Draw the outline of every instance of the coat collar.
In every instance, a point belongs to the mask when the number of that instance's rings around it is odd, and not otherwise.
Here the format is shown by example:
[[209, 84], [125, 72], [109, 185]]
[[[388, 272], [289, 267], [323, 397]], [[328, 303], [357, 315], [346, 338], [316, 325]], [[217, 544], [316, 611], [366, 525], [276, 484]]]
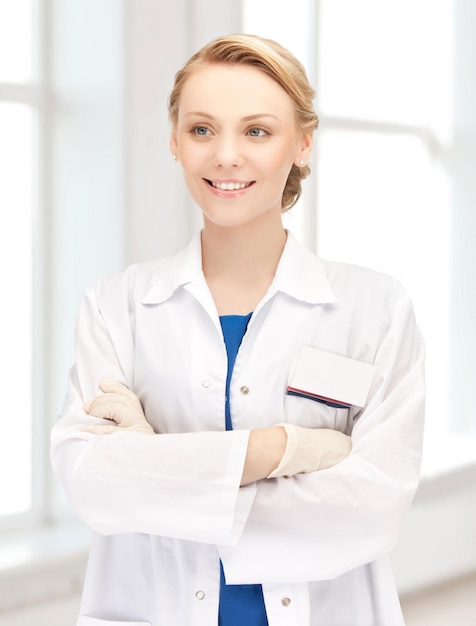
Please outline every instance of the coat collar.
[[[321, 261], [311, 252], [299, 243], [289, 230], [287, 240], [273, 281], [267, 294], [270, 298], [274, 293], [282, 292], [296, 299], [312, 304], [319, 304], [336, 302], [336, 298], [327, 278]], [[142, 304], [156, 304], [166, 301], [180, 287], [187, 287], [192, 291], [209, 291], [202, 270], [201, 247], [201, 235], [199, 231], [186, 247], [175, 255], [158, 262], [158, 267], [152, 286], [141, 301]]]
[[291, 232], [287, 231], [288, 235], [286, 244], [278, 266], [272, 286], [275, 290], [286, 294], [296, 299], [312, 304], [320, 304], [336, 302], [336, 297], [330, 285], [322, 263], [317, 256], [298, 242]]
[[201, 236], [199, 231], [188, 245], [173, 256], [162, 259], [157, 262], [157, 268], [151, 281], [152, 286], [140, 302], [143, 304], [158, 304], [163, 302], [169, 298], [179, 287], [183, 287], [191, 283], [199, 283], [206, 282], [204, 278], [202, 270], [201, 251]]

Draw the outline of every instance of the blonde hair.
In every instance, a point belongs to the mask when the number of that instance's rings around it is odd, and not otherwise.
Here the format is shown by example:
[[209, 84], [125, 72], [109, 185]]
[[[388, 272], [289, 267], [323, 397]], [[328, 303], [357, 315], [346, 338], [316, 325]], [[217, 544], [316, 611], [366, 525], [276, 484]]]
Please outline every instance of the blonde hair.
[[[177, 122], [181, 95], [184, 84], [193, 72], [207, 63], [234, 64], [249, 65], [258, 69], [268, 75], [284, 89], [294, 102], [297, 123], [302, 133], [311, 134], [318, 127], [319, 119], [313, 107], [315, 92], [309, 83], [304, 67], [294, 55], [275, 41], [254, 35], [239, 34], [217, 38], [196, 52], [175, 76], [174, 85], [168, 101], [169, 117], [173, 125]], [[284, 189], [281, 204], [283, 213], [288, 210], [297, 202], [301, 194], [301, 181], [310, 174], [309, 165], [299, 167], [293, 164]]]

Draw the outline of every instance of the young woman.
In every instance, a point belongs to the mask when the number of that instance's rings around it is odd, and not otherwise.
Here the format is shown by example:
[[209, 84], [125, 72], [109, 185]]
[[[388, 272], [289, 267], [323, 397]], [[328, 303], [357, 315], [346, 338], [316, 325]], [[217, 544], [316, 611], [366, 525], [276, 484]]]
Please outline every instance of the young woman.
[[277, 43], [252, 36], [221, 37], [202, 48], [177, 74], [169, 105], [172, 155], [181, 165], [189, 192], [203, 213], [203, 228], [186, 248], [173, 257], [133, 266], [119, 275], [100, 280], [85, 295], [78, 319], [76, 363], [71, 371], [64, 414], [52, 433], [53, 465], [79, 515], [95, 530], [78, 626], [109, 624], [149, 624], [153, 626], [401, 626], [403, 621], [387, 555], [395, 542], [418, 483], [423, 421], [423, 346], [409, 299], [395, 279], [364, 268], [319, 260], [284, 230], [281, 217], [299, 198], [318, 122], [312, 103], [314, 94], [301, 64]]

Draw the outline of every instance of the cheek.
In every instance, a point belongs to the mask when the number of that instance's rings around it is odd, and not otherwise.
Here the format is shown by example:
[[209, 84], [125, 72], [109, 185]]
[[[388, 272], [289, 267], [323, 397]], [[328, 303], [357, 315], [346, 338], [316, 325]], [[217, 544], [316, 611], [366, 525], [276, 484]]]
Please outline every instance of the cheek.
[[270, 158], [267, 163], [267, 167], [268, 177], [272, 178], [276, 181], [283, 181], [283, 184], [285, 184], [290, 172], [293, 163], [293, 159], [288, 155], [284, 158], [276, 158], [276, 154], [272, 154]]
[[200, 174], [209, 161], [208, 151], [202, 146], [187, 145], [182, 147], [179, 153], [182, 167], [189, 176]]
[[182, 149], [179, 153], [180, 162], [184, 176], [187, 181], [191, 181], [195, 176], [197, 176], [201, 166], [202, 160], [200, 153], [189, 149]]
[[197, 202], [200, 195], [201, 195], [203, 182], [201, 177], [200, 177], [189, 170], [183, 168], [183, 173], [184, 181], [189, 192], [192, 197]]
[[190, 169], [191, 165], [197, 160], [194, 157], [193, 150], [188, 145], [183, 143], [178, 143], [178, 151], [180, 158], [181, 163], [184, 168]]
[[204, 190], [203, 172], [203, 168], [201, 168], [198, 158], [194, 158], [188, 153], [181, 158], [182, 175], [187, 188], [194, 201], [200, 204], [200, 199]]
[[295, 145], [288, 141], [277, 147], [275, 146], [267, 152], [266, 158], [267, 168], [269, 172], [274, 172], [279, 176], [288, 174], [292, 166], [296, 152], [294, 146]]
[[187, 165], [188, 168], [192, 162], [196, 159], [197, 153], [197, 149], [201, 146], [197, 146], [196, 142], [192, 141], [188, 133], [183, 131], [178, 133], [176, 140], [177, 151], [180, 157], [180, 160], [183, 165]]

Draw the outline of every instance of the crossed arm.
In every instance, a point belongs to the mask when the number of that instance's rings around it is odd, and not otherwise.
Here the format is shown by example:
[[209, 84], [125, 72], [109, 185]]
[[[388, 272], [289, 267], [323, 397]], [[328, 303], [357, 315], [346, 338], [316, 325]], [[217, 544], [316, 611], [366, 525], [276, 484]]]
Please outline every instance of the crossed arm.
[[[242, 486], [258, 480], [311, 472], [332, 467], [347, 457], [351, 450], [351, 442], [350, 437], [340, 432], [329, 429], [314, 429], [298, 427], [290, 424], [278, 424], [272, 427], [252, 430], [250, 434], [241, 482]], [[113, 380], [103, 379], [99, 385], [103, 393], [84, 404], [83, 408], [89, 415], [108, 420], [112, 424], [99, 424], [83, 429], [98, 435], [112, 434], [121, 430], [150, 435], [156, 434], [147, 421], [138, 397], [125, 386]]]

